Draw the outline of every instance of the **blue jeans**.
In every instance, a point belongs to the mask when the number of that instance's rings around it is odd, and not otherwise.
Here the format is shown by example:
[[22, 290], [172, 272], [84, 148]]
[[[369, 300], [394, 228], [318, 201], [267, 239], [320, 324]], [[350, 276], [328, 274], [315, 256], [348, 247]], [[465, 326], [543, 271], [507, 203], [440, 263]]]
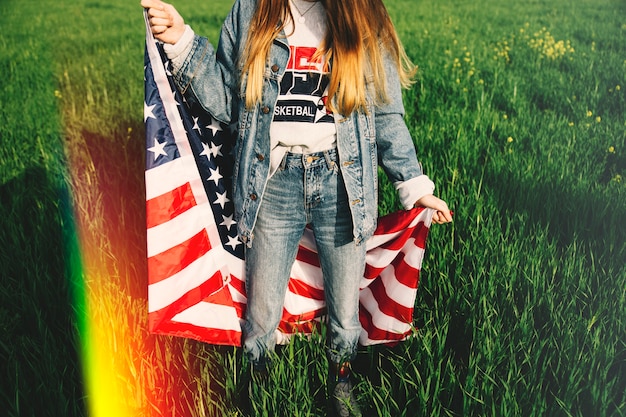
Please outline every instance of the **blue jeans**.
[[310, 225], [314, 233], [323, 276], [328, 318], [328, 335], [327, 346], [329, 359], [336, 363], [354, 359], [361, 328], [358, 315], [359, 303], [359, 285], [364, 272], [366, 244], [355, 244], [353, 236], [353, 225], [344, 183], [337, 165], [337, 155], [335, 150], [304, 155], [287, 153], [275, 174], [268, 181], [260, 207], [254, 231], [255, 236], [251, 246], [246, 253], [246, 289], [248, 297], [246, 319], [244, 326], [243, 347], [254, 366], [261, 367], [266, 363], [268, 353], [273, 351], [276, 343], [275, 332], [280, 321], [291, 268], [296, 256], [298, 244], [306, 226]]

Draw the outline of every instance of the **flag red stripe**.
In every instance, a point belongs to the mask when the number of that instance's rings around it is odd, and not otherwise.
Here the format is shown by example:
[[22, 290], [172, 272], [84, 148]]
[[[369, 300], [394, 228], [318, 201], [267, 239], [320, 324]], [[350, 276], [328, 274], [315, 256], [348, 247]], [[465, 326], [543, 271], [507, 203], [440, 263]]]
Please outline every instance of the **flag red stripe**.
[[364, 273], [364, 277], [368, 279], [373, 279], [379, 276], [380, 274], [386, 267], [380, 267], [378, 268], [373, 266], [367, 263], [365, 269]]
[[392, 239], [388, 242], [379, 246], [379, 248], [392, 251], [398, 251], [402, 249], [408, 238], [410, 238], [413, 232], [414, 228], [409, 228], [411, 229], [406, 229], [400, 232]]
[[374, 235], [383, 235], [397, 232], [408, 227], [414, 219], [416, 217], [425, 209], [421, 207], [409, 210], [405, 210], [394, 213], [390, 215], [379, 218], [378, 224]]
[[394, 268], [394, 275], [396, 280], [406, 286], [415, 289], [418, 287], [419, 279], [419, 270], [414, 268], [410, 265], [408, 263], [404, 262], [405, 254], [401, 252], [393, 261], [392, 264]]
[[149, 283], [153, 284], [163, 280], [183, 270], [193, 262], [211, 250], [211, 246], [206, 229], [202, 230], [189, 239], [179, 244], [172, 247], [161, 253], [148, 258]]
[[219, 290], [223, 285], [223, 281], [221, 273], [218, 270], [214, 275], [210, 277], [200, 285], [190, 290], [164, 308], [149, 313], [149, 327], [151, 331], [159, 328], [163, 322], [167, 321], [182, 311], [192, 306], [197, 304], [211, 294]]
[[240, 278], [231, 275], [231, 279], [229, 283], [229, 285], [233, 287], [237, 291], [245, 296], [246, 294], [245, 285], [245, 281]]
[[305, 297], [316, 300], [324, 300], [324, 290], [313, 287], [302, 281], [297, 279], [291, 278], [288, 284], [288, 289], [293, 293]]
[[[419, 270], [404, 262], [405, 252], [398, 251], [398, 252], [389, 265], [381, 267], [375, 267], [367, 263], [364, 274], [364, 278], [374, 279], [380, 275], [385, 269], [392, 265], [398, 270], [406, 271], [409, 275], [405, 276], [401, 273], [396, 272], [397, 279], [404, 284], [412, 287], [416, 287], [415, 284], [409, 284], [415, 280], [415, 276], [419, 273]], [[409, 251], [422, 250], [417, 247], [415, 248], [409, 248]], [[404, 246], [411, 244], [404, 241]]]
[[227, 285], [223, 286], [217, 291], [210, 294], [201, 301], [203, 302], [215, 305], [220, 305], [230, 307], [232, 307], [233, 301]]
[[308, 264], [316, 267], [320, 267], [319, 258], [317, 253], [300, 245], [297, 254], [297, 260]]
[[[371, 314], [361, 305], [359, 313], [359, 317], [362, 328], [366, 331], [367, 337], [373, 341], [396, 341], [398, 342], [403, 340], [414, 331], [411, 330], [401, 333], [392, 332], [388, 330], [379, 329], [374, 325]], [[389, 345], [393, 345], [396, 343], [390, 342]]]
[[326, 308], [323, 308], [299, 314], [291, 314], [285, 309], [283, 309], [283, 313], [281, 319], [281, 323], [289, 323], [289, 324], [309, 322], [326, 314]]
[[425, 250], [426, 246], [426, 242], [429, 231], [429, 227], [428, 227], [422, 222], [420, 222], [417, 226], [417, 232], [413, 234], [413, 236], [415, 240], [414, 245], [423, 250]]
[[397, 302], [392, 298], [389, 297], [381, 279], [374, 280], [368, 288], [372, 291], [373, 297], [377, 300], [379, 310], [386, 315], [401, 321], [409, 323], [412, 321], [413, 307], [407, 307]]
[[245, 317], [246, 305], [245, 303], [241, 303], [239, 302], [233, 301], [233, 306], [235, 309], [237, 313], [237, 317], [241, 319], [242, 319]]
[[147, 224], [147, 228], [149, 228], [162, 224], [195, 206], [196, 202], [190, 185], [188, 182], [159, 196], [150, 199], [146, 201]]
[[194, 339], [205, 342], [209, 341], [211, 344], [233, 346], [241, 346], [241, 332], [233, 330], [214, 328], [210, 328], [198, 326], [188, 323], [167, 321], [161, 323], [158, 328], [150, 330], [154, 333], [163, 334]]
[[305, 334], [320, 333], [321, 329], [321, 323], [315, 319], [311, 321], [303, 322], [295, 322], [291, 321], [289, 322], [281, 321], [278, 328], [282, 332], [288, 334]]

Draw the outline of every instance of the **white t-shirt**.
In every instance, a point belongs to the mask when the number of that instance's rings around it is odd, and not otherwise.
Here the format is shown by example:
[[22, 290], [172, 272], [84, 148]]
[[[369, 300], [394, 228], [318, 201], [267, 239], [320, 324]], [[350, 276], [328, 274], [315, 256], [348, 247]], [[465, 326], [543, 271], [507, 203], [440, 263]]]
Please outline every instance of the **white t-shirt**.
[[272, 173], [280, 163], [286, 152], [299, 153], [310, 153], [333, 149], [336, 145], [336, 129], [333, 115], [326, 106], [328, 93], [329, 73], [324, 71], [324, 65], [321, 59], [314, 60], [313, 56], [323, 40], [326, 32], [325, 12], [320, 2], [312, 2], [304, 0], [290, 0], [290, 6], [295, 22], [288, 22], [285, 31], [290, 49], [290, 59], [280, 82], [280, 90], [270, 129]]

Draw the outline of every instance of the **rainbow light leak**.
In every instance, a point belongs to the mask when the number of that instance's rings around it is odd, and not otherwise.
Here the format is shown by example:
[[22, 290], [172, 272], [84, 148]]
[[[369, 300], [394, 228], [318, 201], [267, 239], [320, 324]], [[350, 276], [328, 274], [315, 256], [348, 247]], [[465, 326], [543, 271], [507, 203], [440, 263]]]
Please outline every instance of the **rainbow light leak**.
[[83, 144], [66, 148], [69, 176], [72, 184], [74, 212], [72, 218], [75, 232], [67, 244], [70, 252], [74, 305], [80, 338], [80, 350], [88, 415], [92, 417], [161, 416], [192, 416], [198, 394], [198, 366], [191, 367], [189, 349], [194, 347], [193, 343], [180, 338], [152, 335], [148, 333], [146, 256], [145, 249], [145, 196], [143, 181], [143, 141], [133, 137], [121, 151], [127, 155], [120, 160], [105, 147], [118, 141], [84, 134]]

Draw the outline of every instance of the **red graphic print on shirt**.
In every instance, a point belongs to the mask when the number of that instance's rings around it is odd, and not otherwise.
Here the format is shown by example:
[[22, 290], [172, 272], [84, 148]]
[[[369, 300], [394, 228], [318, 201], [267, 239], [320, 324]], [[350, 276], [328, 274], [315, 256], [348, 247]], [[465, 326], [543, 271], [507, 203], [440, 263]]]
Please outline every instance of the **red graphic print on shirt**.
[[291, 54], [289, 63], [280, 84], [280, 95], [274, 113], [274, 122], [281, 122], [334, 123], [332, 113], [326, 108], [327, 96], [327, 89], [329, 82], [328, 73], [325, 73], [321, 59], [312, 59], [317, 48], [307, 47], [290, 46]]

